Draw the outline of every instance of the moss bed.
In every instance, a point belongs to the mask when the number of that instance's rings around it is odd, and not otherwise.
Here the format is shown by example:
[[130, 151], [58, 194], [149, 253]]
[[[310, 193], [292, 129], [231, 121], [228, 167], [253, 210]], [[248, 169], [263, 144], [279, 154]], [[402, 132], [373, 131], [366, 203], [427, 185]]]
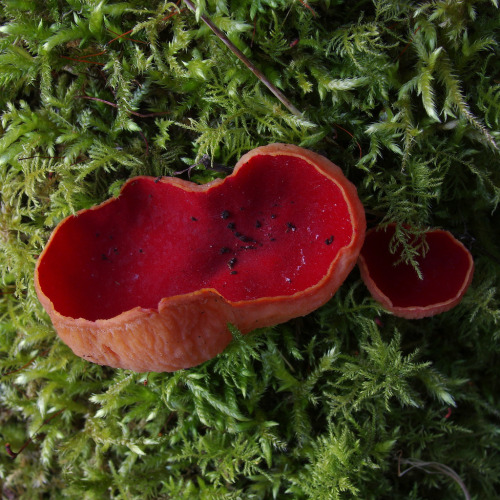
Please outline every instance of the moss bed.
[[[500, 306], [498, 290], [500, 285], [500, 131], [500, 14], [497, 0], [358, 0], [208, 0], [171, 2], [127, 0], [0, 0], [0, 410], [0, 497], [7, 499], [385, 499], [494, 499], [500, 490]], [[356, 186], [370, 227], [395, 223], [391, 245], [418, 274], [418, 257], [426, 251], [422, 234], [431, 227], [449, 231], [471, 251], [475, 265], [473, 282], [459, 305], [437, 316], [416, 320], [394, 317], [373, 300], [355, 267], [331, 301], [309, 315], [243, 335], [231, 325], [232, 342], [223, 353], [200, 366], [171, 373], [139, 373], [96, 365], [78, 357], [58, 338], [35, 293], [33, 276], [36, 262], [56, 224], [68, 216], [116, 195], [131, 176], [172, 176], [202, 184], [227, 175], [244, 152], [274, 142], [294, 144], [316, 151], [333, 161]]]

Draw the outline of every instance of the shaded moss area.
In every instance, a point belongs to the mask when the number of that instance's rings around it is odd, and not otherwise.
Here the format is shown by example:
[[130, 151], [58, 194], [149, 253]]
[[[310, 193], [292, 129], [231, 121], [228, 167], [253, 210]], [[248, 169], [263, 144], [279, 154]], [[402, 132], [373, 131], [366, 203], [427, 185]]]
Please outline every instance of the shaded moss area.
[[[276, 0], [200, 1], [194, 14], [183, 3], [95, 0], [1, 0], [0, 5], [0, 431], [0, 487], [4, 498], [222, 499], [253, 498], [375, 499], [494, 498], [500, 488], [499, 371], [500, 178], [498, 145], [500, 118], [499, 10], [496, 0], [430, 1], [363, 0], [287, 1]], [[135, 175], [175, 175], [201, 183], [223, 176], [245, 151], [272, 142], [287, 142], [317, 150], [339, 165], [357, 187], [371, 226], [395, 221], [398, 228], [393, 243], [413, 265], [423, 248], [408, 243], [429, 226], [448, 229], [472, 251], [476, 265], [475, 279], [460, 306], [433, 318], [414, 321], [389, 316], [372, 300], [355, 269], [330, 303], [308, 316], [242, 337], [236, 330], [233, 343], [223, 354], [199, 367], [170, 374], [140, 374], [93, 365], [77, 357], [58, 339], [33, 290], [34, 262], [56, 224], [66, 216], [115, 195], [126, 180]], [[292, 114], [203, 22], [206, 15], [302, 114]]]

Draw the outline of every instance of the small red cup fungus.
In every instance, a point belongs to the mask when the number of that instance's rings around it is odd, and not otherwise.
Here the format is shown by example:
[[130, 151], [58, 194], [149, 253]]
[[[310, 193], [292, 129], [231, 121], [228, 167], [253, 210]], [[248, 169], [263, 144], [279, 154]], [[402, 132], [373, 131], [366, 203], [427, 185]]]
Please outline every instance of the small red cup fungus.
[[423, 279], [419, 278], [412, 266], [400, 261], [400, 254], [390, 252], [389, 248], [390, 242], [395, 232], [396, 224], [391, 224], [383, 229], [374, 228], [367, 231], [365, 241], [360, 254], [358, 262], [362, 278], [374, 299], [394, 315], [410, 319], [429, 317], [451, 309], [460, 302], [472, 280], [474, 265], [470, 252], [449, 231], [439, 230], [428, 231], [425, 235], [428, 249], [424, 256], [419, 256], [417, 260]]
[[365, 216], [355, 188], [345, 177], [340, 168], [319, 154], [291, 145], [273, 144], [252, 150], [240, 159], [231, 175], [202, 186], [176, 178], [135, 177], [125, 183], [118, 197], [64, 219], [55, 229], [37, 263], [35, 274], [36, 291], [60, 338], [79, 356], [96, 363], [139, 371], [172, 371], [197, 365], [219, 354], [232, 339], [227, 324], [234, 324], [243, 334], [259, 327], [270, 326], [310, 313], [330, 299], [356, 263], [365, 234]]

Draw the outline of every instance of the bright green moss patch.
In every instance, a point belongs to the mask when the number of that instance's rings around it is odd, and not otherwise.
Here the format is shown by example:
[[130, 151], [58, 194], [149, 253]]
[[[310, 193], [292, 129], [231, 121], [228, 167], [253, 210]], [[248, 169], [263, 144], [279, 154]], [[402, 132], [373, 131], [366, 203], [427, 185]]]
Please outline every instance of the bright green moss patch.
[[[494, 498], [500, 488], [499, 401], [500, 279], [500, 171], [498, 146], [500, 119], [499, 9], [497, 0], [431, 1], [362, 0], [358, 1], [198, 1], [196, 16], [181, 3], [102, 0], [3, 0], [0, 4], [0, 434], [0, 489], [4, 498], [156, 499], [161, 498], [446, 499], [465, 498], [463, 485], [472, 498]], [[35, 262], [55, 225], [67, 215], [105, 200], [133, 175], [173, 175], [193, 165], [190, 178], [201, 183], [220, 176], [247, 150], [273, 142], [287, 142], [317, 150], [339, 165], [357, 186], [370, 226], [396, 221], [394, 244], [414, 267], [424, 247], [414, 247], [407, 226], [419, 233], [436, 226], [450, 231], [471, 250], [477, 267], [474, 279], [461, 305], [434, 318], [410, 321], [388, 315], [372, 300], [355, 270], [332, 300], [319, 311], [261, 334], [239, 335], [221, 356], [199, 367], [170, 374], [141, 375], [97, 366], [74, 356], [57, 338], [32, 288]], [[303, 115], [292, 114], [202, 21], [207, 15]]]

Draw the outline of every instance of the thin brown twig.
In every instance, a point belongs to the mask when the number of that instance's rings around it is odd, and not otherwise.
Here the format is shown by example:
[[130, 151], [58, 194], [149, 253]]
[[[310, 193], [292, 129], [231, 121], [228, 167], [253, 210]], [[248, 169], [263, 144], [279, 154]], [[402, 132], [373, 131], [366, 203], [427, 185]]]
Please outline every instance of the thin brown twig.
[[[117, 104], [100, 98], [89, 96], [84, 95], [75, 96], [78, 98], [86, 99], [104, 103], [115, 108], [119, 108]], [[131, 115], [137, 116], [141, 118], [148, 118], [162, 115], [170, 113], [170, 111], [158, 112], [143, 114], [130, 110], [129, 111]]]
[[[286, 98], [282, 92], [278, 90], [256, 66], [236, 47], [218, 27], [214, 25], [210, 19], [206, 15], [201, 15], [200, 18], [214, 33], [252, 72], [275, 96], [291, 113], [299, 117], [302, 117], [302, 113]], [[182, 0], [192, 12], [196, 14], [196, 8], [190, 0]]]
[[129, 32], [120, 34], [108, 28], [107, 29], [108, 31], [116, 35], [118, 35], [117, 37], [107, 42], [107, 45], [111, 44], [114, 41], [120, 38], [124, 37], [124, 39], [138, 43], [145, 44], [147, 45], [147, 42], [146, 42], [124, 36], [134, 30], [129, 30]]
[[109, 101], [99, 98], [90, 96], [82, 95], [78, 96], [75, 97], [79, 98], [86, 99], [104, 103], [115, 108], [118, 108], [118, 105]]
[[[133, 32], [134, 28], [132, 28], [132, 29], [124, 33], [118, 35], [118, 36], [111, 40], [107, 42], [108, 45], [121, 38]], [[165, 21], [177, 14], [181, 13], [181, 12], [186, 9], [180, 9], [175, 12], [171, 13], [163, 18], [162, 21]], [[145, 43], [147, 42], [143, 42], [129, 38], [125, 38], [127, 39], [135, 41], [141, 43]], [[180, 0], [176, 3], [177, 6], [180, 2]]]
[[104, 54], [108, 51], [106, 49], [102, 51], [97, 53], [91, 54], [82, 55], [81, 57], [84, 59], [90, 58], [92, 57], [96, 57]]
[[257, 18], [254, 19], [253, 27], [252, 36], [250, 44], [250, 47], [253, 48], [253, 44], [255, 39], [256, 32], [256, 28]]
[[4, 296], [2, 295], [7, 294], [9, 295], [14, 294], [16, 289], [15, 285], [8, 285], [2, 290], [0, 290], [0, 296]]
[[149, 145], [147, 140], [144, 134], [139, 129], [138, 133], [140, 134], [144, 141], [146, 146], [145, 156], [148, 156], [149, 154]]
[[62, 58], [73, 61], [77, 62], [81, 62], [90, 64], [94, 64], [98, 65], [105, 66], [105, 64], [100, 62], [92, 61], [84, 59], [74, 58], [67, 56], [59, 56]]
[[13, 459], [17, 458], [18, 455], [22, 453], [25, 448], [30, 444], [37, 435], [42, 427], [63, 412], [66, 408], [62, 408], [62, 409], [58, 411], [54, 414], [45, 420], [41, 424], [36, 431], [21, 447], [16, 453], [12, 451], [10, 443], [6, 443], [5, 446], [8, 455]]
[[[471, 500], [471, 497], [463, 481], [457, 473], [453, 469], [446, 465], [436, 462], [429, 461], [428, 462], [417, 459], [403, 459], [401, 450], [398, 454], [398, 477], [401, 477], [411, 470], [417, 468], [429, 474], [443, 474], [449, 477], [455, 481], [461, 489], [464, 495], [465, 500]], [[401, 472], [401, 464], [408, 465], [410, 466]]]
[[[63, 58], [74, 61], [78, 62], [82, 62], [90, 64], [95, 64], [103, 66], [106, 64], [88, 60], [88, 58], [92, 57], [96, 57], [104, 54], [108, 51], [106, 49], [98, 53], [86, 55], [81, 56], [81, 58], [74, 58], [67, 56], [60, 56]], [[106, 45], [109, 45], [115, 41], [122, 38], [137, 43], [147, 44], [148, 43], [140, 40], [127, 37], [127, 35], [133, 32], [133, 28], [127, 32], [119, 34], [108, 28], [106, 29], [117, 36], [109, 41], [108, 41]], [[167, 20], [174, 15], [179, 13], [186, 9], [181, 9], [166, 16], [161, 20], [163, 21]], [[176, 3], [179, 4], [180, 0]]]
[[405, 46], [400, 52], [396, 59], [397, 60], [399, 60], [401, 57], [407, 50], [413, 42], [413, 39], [414, 37], [418, 32], [421, 28], [421, 26], [420, 26], [414, 31], [413, 36]]
[[359, 150], [360, 158], [361, 159], [363, 155], [362, 149], [360, 144], [355, 138], [353, 134], [349, 131], [341, 126], [337, 124], [334, 125], [334, 126], [344, 131], [354, 139], [357, 145]]
[[129, 34], [134, 30], [132, 29], [128, 31], [121, 34], [120, 34], [111, 40], [107, 42], [108, 45], [121, 38], [125, 37]]
[[302, 0], [299, 0], [300, 3], [311, 12], [314, 17], [317, 17], [317, 13], [314, 10], [308, 3]]
[[38, 357], [42, 357], [43, 356], [49, 352], [49, 349], [46, 350], [34, 357], [21, 367], [15, 370], [13, 370], [9, 372], [1, 374], [2, 378], [3, 377], [17, 373], [25, 369], [26, 368], [35, 361]]
[[[169, 19], [174, 16], [174, 15], [179, 14], [187, 10], [186, 8], [182, 8], [177, 11], [172, 13], [167, 16], [166, 16], [161, 20], [164, 21], [165, 21]], [[176, 3], [177, 6], [180, 2], [180, 1]]]

